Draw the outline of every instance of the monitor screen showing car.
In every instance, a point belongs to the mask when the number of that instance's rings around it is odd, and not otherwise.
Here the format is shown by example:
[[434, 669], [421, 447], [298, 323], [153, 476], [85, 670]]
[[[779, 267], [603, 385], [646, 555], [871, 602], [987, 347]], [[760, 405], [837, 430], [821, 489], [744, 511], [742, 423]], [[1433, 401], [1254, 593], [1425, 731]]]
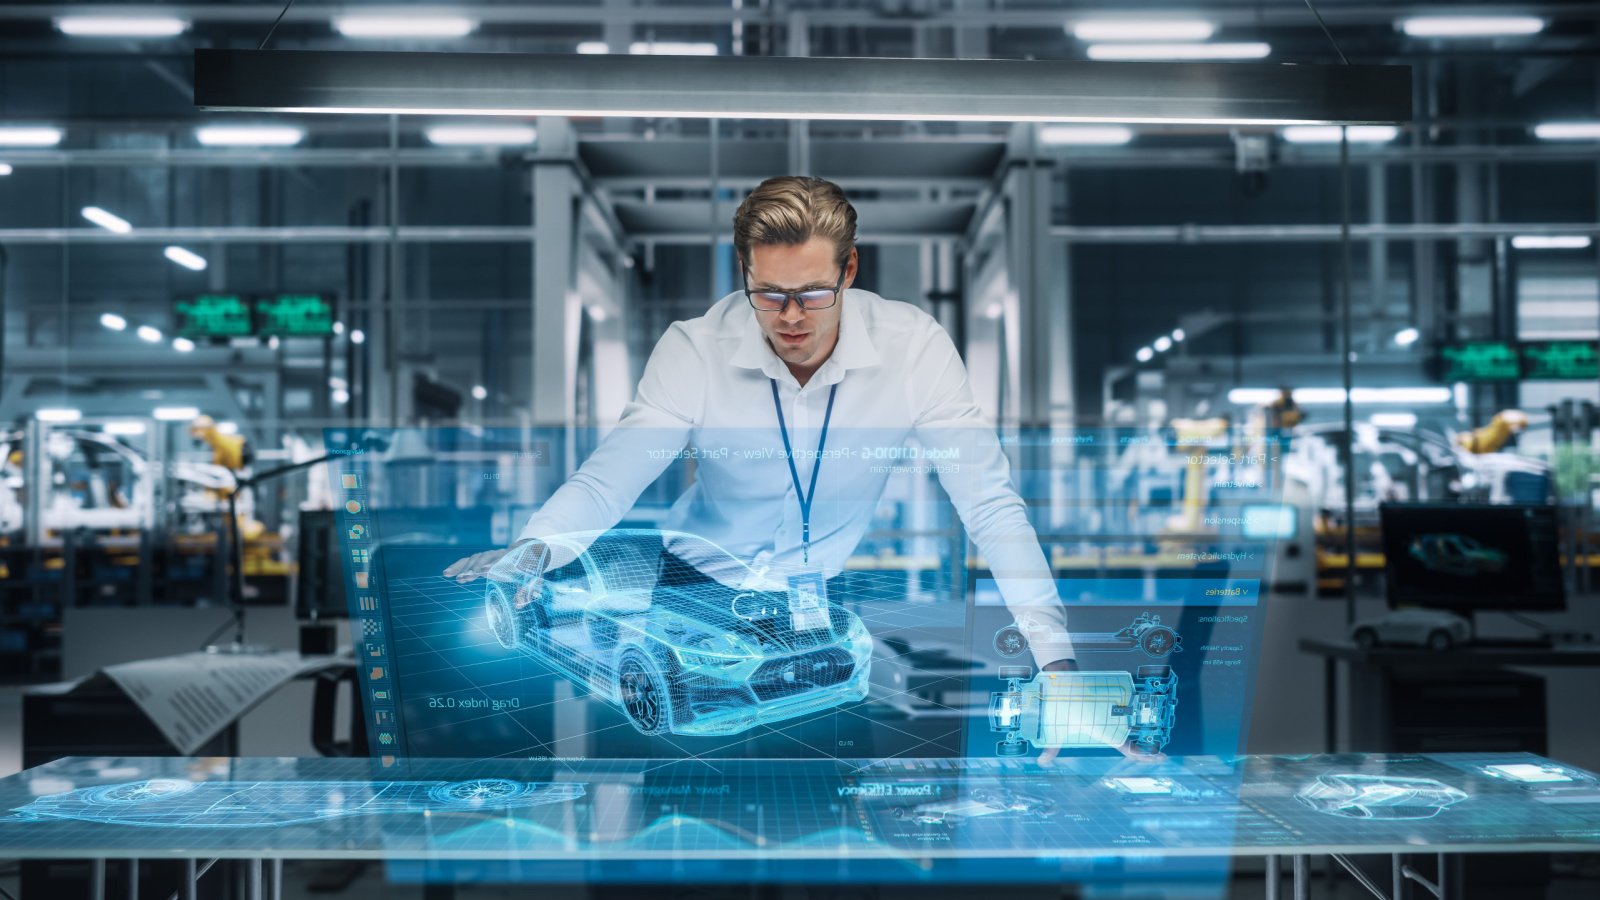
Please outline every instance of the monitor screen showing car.
[[1564, 608], [1564, 593], [1559, 565], [1557, 530], [1553, 507], [1468, 504], [1383, 504], [1381, 514], [1389, 604], [1394, 607], [1415, 606], [1452, 609], [1554, 610]]

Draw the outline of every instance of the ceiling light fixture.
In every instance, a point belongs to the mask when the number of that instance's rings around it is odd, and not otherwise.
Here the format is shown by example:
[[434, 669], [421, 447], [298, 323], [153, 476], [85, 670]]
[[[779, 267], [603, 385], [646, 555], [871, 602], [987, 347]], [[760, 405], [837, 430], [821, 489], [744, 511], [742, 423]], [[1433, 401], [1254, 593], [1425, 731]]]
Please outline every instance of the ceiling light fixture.
[[1262, 42], [1208, 43], [1175, 43], [1103, 43], [1090, 45], [1086, 52], [1089, 59], [1097, 61], [1174, 61], [1259, 60], [1271, 55], [1270, 44]]
[[1585, 249], [1591, 246], [1593, 242], [1591, 237], [1586, 235], [1521, 235], [1512, 238], [1512, 245], [1515, 249], [1524, 250], [1557, 249]]
[[1546, 140], [1579, 140], [1600, 139], [1600, 122], [1553, 122], [1536, 125], [1534, 131], [1536, 137]]
[[427, 128], [424, 134], [431, 143], [442, 146], [477, 145], [529, 145], [535, 143], [537, 136], [537, 129], [530, 125], [465, 124], [461, 125], [440, 125]]
[[126, 329], [127, 323], [124, 317], [115, 313], [108, 312], [102, 314], [99, 319], [100, 324], [107, 329], [120, 332]]
[[28, 126], [2, 126], [0, 130], [0, 146], [27, 147], [47, 147], [59, 145], [64, 134], [59, 128]]
[[1379, 143], [1391, 141], [1398, 135], [1399, 129], [1392, 125], [1349, 126], [1344, 128], [1335, 125], [1288, 126], [1279, 133], [1286, 142], [1301, 144], [1328, 143], [1338, 143], [1341, 139], [1341, 131], [1346, 132], [1350, 143]]
[[42, 408], [35, 411], [35, 418], [42, 422], [62, 424], [76, 422], [82, 418], [82, 411], [74, 408]]
[[1134, 136], [1133, 130], [1124, 126], [1110, 125], [1055, 125], [1042, 127], [1039, 134], [1040, 141], [1044, 144], [1052, 146], [1065, 145], [1081, 145], [1104, 146], [1124, 145], [1130, 142]]
[[190, 27], [187, 21], [173, 17], [157, 16], [65, 16], [54, 19], [57, 29], [66, 35], [88, 37], [169, 37], [181, 34]]
[[150, 343], [158, 343], [163, 339], [163, 335], [161, 331], [153, 326], [146, 325], [142, 325], [137, 328], [136, 333], [139, 338], [144, 341]]
[[1129, 19], [1124, 20], [1105, 19], [1081, 21], [1069, 28], [1076, 38], [1089, 42], [1114, 41], [1143, 41], [1147, 42], [1198, 41], [1208, 40], [1215, 32], [1215, 25], [1207, 21], [1192, 20]]
[[130, 223], [118, 216], [96, 206], [86, 206], [81, 209], [81, 215], [90, 222], [114, 233], [125, 234], [133, 231]]
[[293, 146], [299, 144], [305, 136], [304, 130], [293, 126], [273, 125], [213, 125], [196, 128], [195, 134], [197, 141], [204, 146]]
[[207, 261], [202, 257], [180, 246], [167, 246], [164, 251], [164, 255], [173, 262], [193, 271], [204, 271], [207, 267]]
[[193, 420], [199, 416], [201, 410], [192, 406], [175, 406], [171, 407], [158, 407], [153, 410], [153, 418], [162, 421], [178, 421]]
[[1465, 38], [1523, 36], [1537, 34], [1545, 28], [1544, 19], [1531, 16], [1416, 16], [1400, 20], [1399, 25], [1404, 33], [1412, 37], [1435, 38]]
[[346, 37], [357, 38], [447, 38], [462, 37], [476, 30], [478, 22], [464, 17], [450, 16], [369, 16], [339, 16], [333, 20], [334, 29]]

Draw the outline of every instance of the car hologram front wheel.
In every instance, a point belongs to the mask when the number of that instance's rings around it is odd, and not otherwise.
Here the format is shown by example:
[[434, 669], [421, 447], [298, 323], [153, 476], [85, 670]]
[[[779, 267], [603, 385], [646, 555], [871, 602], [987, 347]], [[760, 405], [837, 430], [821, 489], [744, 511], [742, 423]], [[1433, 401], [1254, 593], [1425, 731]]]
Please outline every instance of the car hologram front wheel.
[[498, 583], [490, 583], [487, 592], [486, 607], [489, 627], [498, 642], [507, 649], [516, 649], [518, 642], [517, 614], [504, 586]]
[[996, 632], [994, 639], [994, 648], [1002, 657], [1013, 658], [1021, 655], [1028, 649], [1029, 643], [1021, 629], [1014, 625], [1008, 625]]
[[653, 735], [667, 731], [670, 723], [669, 699], [665, 683], [655, 665], [642, 652], [630, 648], [623, 655], [618, 671], [618, 697], [631, 724], [642, 734]]

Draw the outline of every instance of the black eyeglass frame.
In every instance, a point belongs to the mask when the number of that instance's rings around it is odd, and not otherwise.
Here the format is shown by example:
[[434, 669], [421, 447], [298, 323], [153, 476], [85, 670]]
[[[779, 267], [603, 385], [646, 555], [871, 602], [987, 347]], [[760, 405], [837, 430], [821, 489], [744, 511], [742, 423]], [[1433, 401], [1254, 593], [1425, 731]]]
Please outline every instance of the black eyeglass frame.
[[[748, 285], [748, 270], [741, 264], [741, 276], [745, 284], [744, 292], [751, 307], [759, 312], [783, 314], [787, 309], [790, 302], [794, 302], [804, 311], [817, 311], [831, 308], [838, 304], [849, 263], [841, 265], [839, 277], [834, 288], [830, 291], [834, 300], [825, 306], [807, 306], [800, 298], [800, 294], [809, 293], [816, 289], [801, 291], [780, 291], [774, 290], [752, 291]], [[753, 293], [772, 294], [783, 294], [784, 303], [776, 310], [755, 305]]]

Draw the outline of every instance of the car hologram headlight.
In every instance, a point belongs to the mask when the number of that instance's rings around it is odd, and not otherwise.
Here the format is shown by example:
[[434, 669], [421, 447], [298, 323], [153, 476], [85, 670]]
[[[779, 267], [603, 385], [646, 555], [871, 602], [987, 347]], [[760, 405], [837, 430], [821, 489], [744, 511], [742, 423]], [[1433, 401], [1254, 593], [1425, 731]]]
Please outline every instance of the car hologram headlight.
[[672, 651], [686, 668], [703, 670], [707, 669], [722, 670], [731, 669], [756, 660], [757, 654], [744, 642], [729, 634], [716, 634], [709, 632], [695, 632], [678, 637]]

